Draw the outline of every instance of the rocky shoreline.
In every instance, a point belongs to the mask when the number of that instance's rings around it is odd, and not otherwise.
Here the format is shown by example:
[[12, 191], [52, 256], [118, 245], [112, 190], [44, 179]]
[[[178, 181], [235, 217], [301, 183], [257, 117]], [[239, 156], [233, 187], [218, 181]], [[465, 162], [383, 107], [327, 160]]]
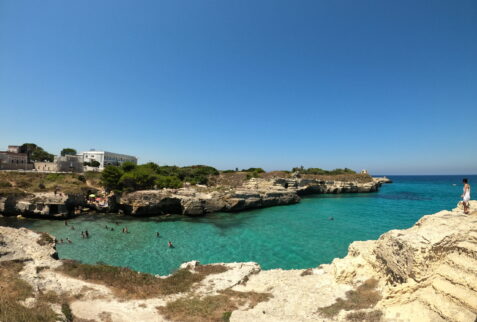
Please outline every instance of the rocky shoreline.
[[41, 218], [66, 218], [82, 212], [77, 209], [81, 209], [85, 212], [95, 211], [104, 212], [122, 212], [128, 215], [137, 216], [149, 216], [171, 214], [178, 214], [192, 216], [199, 216], [215, 212], [237, 212], [246, 210], [298, 203], [301, 196], [314, 194], [333, 193], [364, 193], [377, 191], [382, 183], [391, 183], [388, 178], [373, 178], [367, 182], [322, 180], [306, 178], [276, 178], [268, 179], [252, 178], [241, 186], [236, 188], [219, 186], [212, 187], [200, 186], [190, 186], [179, 189], [146, 190], [118, 195], [111, 195], [108, 200], [108, 207], [100, 208], [96, 205], [88, 203], [85, 196], [78, 194], [68, 194], [48, 192], [23, 195], [0, 196], [0, 214], [8, 216], [19, 216]]
[[[460, 205], [452, 211], [443, 211], [422, 217], [413, 227], [405, 230], [392, 230], [384, 234], [377, 240], [355, 242], [350, 245], [348, 255], [329, 264], [306, 270], [285, 270], [277, 269], [262, 271], [256, 263], [244, 263], [216, 264], [203, 267], [194, 261], [180, 266], [195, 275], [208, 270], [210, 275], [203, 277], [188, 290], [169, 295], [124, 300], [98, 279], [86, 281], [78, 276], [68, 276], [57, 271], [65, 264], [57, 258], [53, 242], [45, 236], [23, 228], [19, 229], [0, 227], [0, 264], [15, 261], [23, 263], [23, 268], [17, 276], [32, 286], [34, 292], [21, 303], [26, 307], [31, 306], [42, 298], [41, 294], [54, 292], [70, 299], [71, 314], [79, 319], [95, 321], [130, 321], [136, 319], [143, 321], [178, 321], [177, 316], [164, 314], [181, 303], [203, 303], [206, 299], [223, 300], [225, 295], [229, 297], [262, 294], [261, 300], [249, 306], [236, 306], [233, 312], [226, 312], [229, 321], [409, 321], [430, 322], [441, 321], [474, 322], [477, 315], [477, 201], [471, 201], [471, 215], [465, 215]], [[52, 304], [52, 308], [62, 315], [59, 307]], [[194, 320], [186, 317], [178, 320]]]

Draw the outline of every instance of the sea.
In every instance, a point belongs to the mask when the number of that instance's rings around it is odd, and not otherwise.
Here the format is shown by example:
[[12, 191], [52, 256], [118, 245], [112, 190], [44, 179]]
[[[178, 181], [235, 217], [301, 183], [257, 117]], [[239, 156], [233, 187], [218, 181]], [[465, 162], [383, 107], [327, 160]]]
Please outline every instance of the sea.
[[[335, 257], [344, 257], [351, 242], [376, 239], [382, 234], [393, 229], [407, 229], [423, 216], [456, 207], [462, 193], [462, 177], [468, 177], [471, 184], [477, 181], [477, 176], [441, 176], [388, 176], [394, 183], [384, 185], [375, 193], [329, 194], [304, 197], [299, 204], [273, 207], [237, 213], [216, 213], [201, 217], [190, 217], [180, 216], [137, 218], [115, 214], [90, 214], [68, 220], [68, 225], [60, 220], [0, 218], [0, 226], [23, 227], [52, 234], [59, 240], [69, 238], [73, 243], [56, 244], [59, 258], [77, 260], [87, 264], [102, 263], [130, 268], [139, 271], [163, 275], [169, 274], [178, 268], [181, 263], [197, 259], [203, 264], [223, 262], [258, 262], [263, 269], [300, 269], [314, 267], [324, 263], [330, 263]], [[81, 232], [87, 230], [91, 237], [83, 240]], [[128, 228], [129, 233], [121, 233], [124, 227]], [[168, 248], [168, 241], [172, 242], [174, 248]]]

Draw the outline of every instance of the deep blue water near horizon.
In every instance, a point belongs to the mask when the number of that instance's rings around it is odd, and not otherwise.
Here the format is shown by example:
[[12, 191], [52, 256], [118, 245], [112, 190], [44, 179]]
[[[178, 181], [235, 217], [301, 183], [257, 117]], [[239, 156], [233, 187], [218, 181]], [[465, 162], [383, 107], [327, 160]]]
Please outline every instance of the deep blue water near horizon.
[[[177, 269], [180, 264], [192, 260], [198, 260], [202, 263], [256, 261], [265, 269], [280, 268], [286, 269], [315, 267], [320, 264], [330, 262], [333, 258], [346, 256], [348, 245], [353, 241], [375, 239], [388, 230], [408, 228], [424, 215], [455, 207], [462, 192], [461, 176], [388, 176], [395, 182], [384, 185], [375, 193], [319, 195], [303, 198], [299, 204], [267, 208], [239, 213], [219, 213], [197, 218], [178, 216], [163, 218], [135, 218], [110, 214], [85, 215], [68, 221], [69, 225], [65, 226], [63, 221], [53, 220], [19, 220], [12, 218], [0, 218], [0, 225], [19, 226], [50, 233], [59, 239], [69, 237], [73, 244], [58, 244], [57, 248], [60, 258], [76, 259], [86, 263], [102, 262], [113, 265], [129, 267], [135, 270], [157, 274], [168, 274]], [[81, 230], [89, 230], [90, 239], [81, 239]], [[471, 184], [477, 181], [477, 175], [468, 176]], [[130, 234], [121, 233], [121, 228], [127, 226]], [[169, 240], [176, 246], [171, 249], [166, 246]], [[104, 226], [114, 227], [114, 231], [105, 230]], [[157, 230], [161, 235], [160, 239], [156, 237]]]

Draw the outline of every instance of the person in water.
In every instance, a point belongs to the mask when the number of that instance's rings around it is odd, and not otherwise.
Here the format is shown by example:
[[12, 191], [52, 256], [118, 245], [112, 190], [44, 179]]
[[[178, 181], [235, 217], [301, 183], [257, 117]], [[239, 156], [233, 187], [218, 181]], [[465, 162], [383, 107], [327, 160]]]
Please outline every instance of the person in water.
[[156, 237], [160, 237], [160, 233], [158, 232], [156, 232]]
[[470, 194], [470, 190], [471, 188], [467, 178], [464, 178], [463, 181], [464, 186], [463, 189], [463, 193], [461, 197], [463, 198], [463, 202], [464, 212], [465, 214], [469, 214], [469, 208]]
[[174, 247], [171, 241], [168, 241], [168, 247], [170, 248], [174, 248]]
[[66, 238], [66, 241], [71, 244], [73, 242], [68, 238]]
[[82, 238], [84, 239], [85, 238], [85, 234], [83, 230], [81, 233]]
[[89, 233], [86, 229], [85, 234], [86, 238], [89, 238]]

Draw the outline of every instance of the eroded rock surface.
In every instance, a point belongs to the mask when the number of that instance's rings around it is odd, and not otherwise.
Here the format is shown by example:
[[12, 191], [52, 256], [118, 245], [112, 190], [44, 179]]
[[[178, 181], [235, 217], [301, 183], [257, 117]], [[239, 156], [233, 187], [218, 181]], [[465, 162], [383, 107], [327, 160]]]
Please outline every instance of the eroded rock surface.
[[194, 187], [179, 189], [171, 189], [140, 191], [122, 195], [119, 201], [120, 206], [127, 214], [136, 215], [177, 214], [192, 215], [202, 215], [214, 212], [235, 212], [252, 209], [283, 205], [293, 204], [300, 201], [300, 195], [311, 194], [332, 193], [369, 192], [377, 191], [382, 182], [373, 180], [368, 182], [342, 181], [325, 181], [312, 179], [294, 178], [288, 178], [264, 179], [252, 178], [239, 188], [227, 188], [221, 187], [214, 189], [202, 189]]

